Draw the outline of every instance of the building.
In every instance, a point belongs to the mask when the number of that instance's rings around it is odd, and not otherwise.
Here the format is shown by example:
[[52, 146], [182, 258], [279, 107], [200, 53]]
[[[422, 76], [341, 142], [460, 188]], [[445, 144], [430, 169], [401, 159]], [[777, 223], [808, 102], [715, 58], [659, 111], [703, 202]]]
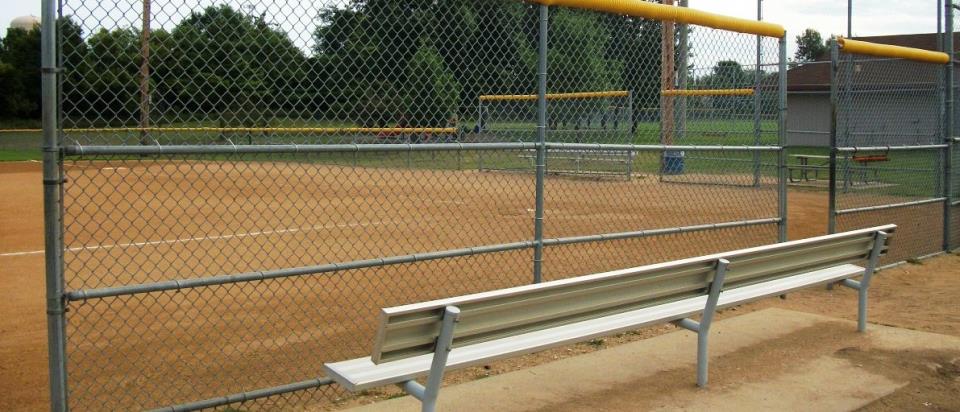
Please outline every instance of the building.
[[[857, 131], [846, 136], [841, 145], [865, 146], [870, 145], [895, 145], [925, 143], [935, 143], [941, 127], [941, 98], [942, 71], [934, 65], [891, 59], [877, 59], [859, 56], [852, 66], [841, 64], [838, 71], [848, 70], [847, 74], [856, 86], [851, 89], [840, 85], [840, 92], [853, 109], [841, 112], [840, 125]], [[802, 64], [787, 70], [788, 111], [787, 126], [787, 144], [793, 146], [829, 146], [831, 121], [830, 86], [830, 56], [829, 52], [815, 61]], [[931, 50], [940, 50], [937, 33], [859, 37], [854, 39], [865, 41]], [[960, 34], [955, 34], [955, 43], [960, 46]]]

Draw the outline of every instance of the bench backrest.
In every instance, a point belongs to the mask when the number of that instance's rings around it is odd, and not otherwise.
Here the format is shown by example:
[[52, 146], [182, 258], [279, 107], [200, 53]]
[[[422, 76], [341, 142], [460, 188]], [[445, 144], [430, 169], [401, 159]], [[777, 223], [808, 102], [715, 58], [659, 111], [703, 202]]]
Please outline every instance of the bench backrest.
[[[445, 307], [453, 305], [461, 309], [460, 319], [454, 331], [453, 348], [625, 312], [677, 300], [706, 294], [716, 272], [717, 260], [722, 259], [730, 260], [723, 288], [728, 289], [839, 265], [861, 261], [869, 256], [878, 232], [893, 233], [896, 225], [878, 227], [687, 259], [481, 293], [383, 309], [372, 357], [374, 364], [431, 353], [439, 333], [441, 316]], [[889, 245], [883, 245], [884, 254]]]

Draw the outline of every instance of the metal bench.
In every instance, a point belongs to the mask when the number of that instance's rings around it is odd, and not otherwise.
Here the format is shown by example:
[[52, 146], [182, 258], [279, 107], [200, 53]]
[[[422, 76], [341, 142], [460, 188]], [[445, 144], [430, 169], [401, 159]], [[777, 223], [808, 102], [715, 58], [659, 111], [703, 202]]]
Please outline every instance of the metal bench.
[[[351, 392], [395, 383], [421, 401], [423, 411], [434, 411], [444, 372], [632, 330], [648, 325], [671, 322], [698, 333], [697, 385], [703, 387], [707, 382], [707, 341], [715, 310], [818, 285], [838, 283], [859, 291], [858, 330], [865, 331], [867, 291], [879, 258], [887, 250], [889, 237], [896, 225], [877, 227], [712, 255], [458, 297], [383, 309], [372, 356], [325, 364], [327, 375]], [[427, 375], [426, 386], [414, 380]], [[688, 318], [702, 314], [700, 323]], [[865, 268], [855, 264], [866, 261]]]
[[[571, 149], [561, 150], [554, 149], [548, 151], [546, 159], [548, 163], [552, 161], [564, 161], [573, 162], [574, 169], [570, 170], [556, 168], [552, 168], [548, 171], [552, 173], [579, 175], [577, 174], [590, 175], [621, 175], [625, 176], [629, 179], [633, 172], [633, 166], [636, 156], [636, 152], [630, 151], [588, 150], [575, 150]], [[597, 162], [600, 163], [607, 163], [622, 164], [625, 170], [621, 171], [614, 171], [586, 170], [583, 166], [584, 162], [589, 163]], [[536, 150], [532, 150], [527, 153], [520, 154], [520, 158], [529, 160], [531, 168], [535, 166], [536, 154]]]

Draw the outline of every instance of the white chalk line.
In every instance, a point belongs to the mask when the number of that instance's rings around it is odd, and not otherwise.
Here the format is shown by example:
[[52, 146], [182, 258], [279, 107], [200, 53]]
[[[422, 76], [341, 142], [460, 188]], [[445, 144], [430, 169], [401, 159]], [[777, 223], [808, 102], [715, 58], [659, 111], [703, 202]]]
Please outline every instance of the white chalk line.
[[[266, 235], [285, 234], [310, 231], [346, 228], [362, 227], [409, 223], [411, 220], [383, 220], [379, 221], [317, 225], [308, 227], [288, 228], [218, 235], [148, 241], [123, 243], [103, 245], [90, 245], [74, 247], [64, 250], [68, 252], [77, 252], [103, 250], [108, 250], [118, 248], [153, 246], [178, 243], [182, 243], [217, 240], [226, 240]], [[43, 254], [45, 250], [0, 253], [0, 257], [11, 257]]]

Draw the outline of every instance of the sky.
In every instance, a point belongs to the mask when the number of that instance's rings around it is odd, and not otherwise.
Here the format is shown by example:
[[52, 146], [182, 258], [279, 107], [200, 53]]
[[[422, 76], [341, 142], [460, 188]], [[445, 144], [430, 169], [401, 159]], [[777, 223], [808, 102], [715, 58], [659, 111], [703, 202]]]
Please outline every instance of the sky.
[[[853, 30], [855, 36], [936, 32], [937, 0], [853, 0], [854, 15]], [[787, 28], [789, 39], [789, 55], [793, 55], [795, 49], [794, 37], [807, 28], [815, 28], [826, 38], [831, 34], [846, 34], [846, 2], [841, 0], [763, 0], [764, 20], [779, 23]], [[691, 7], [712, 12], [750, 19], [756, 19], [756, 0], [689, 0]], [[3, 0], [4, 5], [0, 9], [0, 35], [5, 35], [12, 19], [24, 15], [40, 15], [40, 0]], [[140, 0], [72, 0], [78, 3], [84, 1], [84, 5], [109, 4], [122, 4], [126, 7], [138, 8]], [[273, 0], [285, 4], [290, 4], [288, 0]], [[158, 4], [164, 0], [153, 0]], [[271, 0], [258, 0], [265, 3]], [[183, 2], [174, 0], [173, 4]], [[301, 19], [297, 24], [304, 24]]]
[[[937, 31], [937, 0], [853, 0], [853, 36], [920, 33], [931, 33]], [[826, 40], [830, 34], [847, 35], [847, 2], [842, 0], [763, 0], [763, 20], [781, 24], [786, 28], [789, 38], [788, 48], [790, 56], [794, 54], [795, 46], [794, 37], [808, 28], [813, 28], [820, 32]], [[756, 0], [689, 0], [690, 7], [721, 14], [750, 19], [756, 19], [757, 9]]]

